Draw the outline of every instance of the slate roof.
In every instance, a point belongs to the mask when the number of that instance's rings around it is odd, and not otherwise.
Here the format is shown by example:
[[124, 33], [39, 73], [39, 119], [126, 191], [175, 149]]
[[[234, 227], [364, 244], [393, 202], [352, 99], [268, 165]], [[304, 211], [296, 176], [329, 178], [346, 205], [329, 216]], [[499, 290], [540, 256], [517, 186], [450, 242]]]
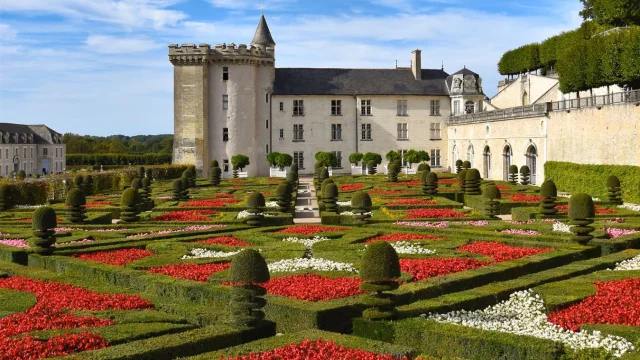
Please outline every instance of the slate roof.
[[413, 95], [434, 95], [447, 96], [448, 92], [445, 80], [448, 75], [445, 71], [438, 69], [422, 69], [422, 80], [415, 80], [411, 69], [349, 69], [327, 68], [276, 68], [275, 73], [274, 95]]
[[271, 34], [264, 15], [262, 15], [257, 28], [253, 39], [250, 44], [256, 44], [265, 45], [269, 47], [273, 47], [277, 43], [275, 43]]
[[34, 138], [33, 144], [52, 144], [54, 143], [40, 135], [43, 134], [49, 133], [51, 139], [53, 134], [58, 135], [60, 139], [62, 139], [62, 135], [58, 133], [44, 125], [28, 125], [8, 123], [0, 123], [0, 132], [3, 134], [7, 133], [12, 134], [16, 133], [19, 134], [32, 134]]

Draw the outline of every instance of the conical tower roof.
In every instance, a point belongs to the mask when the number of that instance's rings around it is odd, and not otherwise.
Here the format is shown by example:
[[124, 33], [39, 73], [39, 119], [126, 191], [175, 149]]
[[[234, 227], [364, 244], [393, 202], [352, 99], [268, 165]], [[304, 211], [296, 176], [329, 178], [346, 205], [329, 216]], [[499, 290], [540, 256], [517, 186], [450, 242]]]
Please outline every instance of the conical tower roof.
[[250, 45], [262, 45], [268, 47], [274, 47], [276, 44], [273, 39], [266, 21], [264, 15], [262, 15], [256, 31], [253, 39]]

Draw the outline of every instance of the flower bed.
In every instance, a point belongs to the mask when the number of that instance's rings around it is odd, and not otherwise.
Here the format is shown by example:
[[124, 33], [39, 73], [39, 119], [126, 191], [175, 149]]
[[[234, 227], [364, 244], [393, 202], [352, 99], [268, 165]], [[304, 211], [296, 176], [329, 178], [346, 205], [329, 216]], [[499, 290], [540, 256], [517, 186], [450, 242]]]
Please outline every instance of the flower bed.
[[69, 355], [77, 352], [95, 350], [107, 347], [110, 345], [108, 341], [96, 334], [89, 332], [83, 332], [76, 334], [55, 335], [46, 340], [41, 340], [28, 336], [17, 338], [0, 338], [0, 359], [12, 359], [31, 360]]
[[605, 228], [602, 230], [604, 230], [610, 239], [618, 238], [619, 237], [628, 235], [638, 233], [639, 231], [631, 229], [610, 228], [609, 228]]
[[486, 262], [482, 262], [474, 259], [464, 258], [431, 258], [427, 259], [400, 259], [401, 272], [409, 273], [412, 277], [412, 281], [418, 281], [434, 277], [481, 267], [487, 264]]
[[317, 225], [295, 225], [293, 226], [289, 226], [282, 230], [275, 232], [281, 234], [292, 234], [309, 235], [313, 235], [319, 233], [344, 231], [349, 230], [348, 228], [340, 227], [327, 226]]
[[463, 213], [461, 213], [452, 209], [411, 209], [407, 211], [406, 219], [434, 218], [462, 218], [467, 216]]
[[501, 231], [501, 233], [508, 234], [520, 235], [531, 236], [536, 236], [541, 234], [538, 231], [534, 230], [513, 229], [512, 229], [506, 229]]
[[558, 311], [556, 311], [548, 315], [548, 320], [553, 323], [565, 329], [576, 331], [584, 324], [608, 324], [640, 326], [640, 314], [637, 310], [640, 306], [640, 279], [636, 278], [605, 282], [594, 282], [597, 289], [596, 294], [585, 299], [579, 303]]
[[517, 194], [502, 194], [502, 198], [506, 198], [510, 200], [512, 202], [520, 202], [535, 203], [539, 203], [542, 199], [542, 197], [537, 195], [532, 195], [516, 193]]
[[226, 252], [222, 251], [215, 251], [207, 249], [201, 248], [195, 248], [190, 250], [190, 255], [183, 255], [180, 259], [191, 259], [214, 258], [221, 258], [230, 257], [235, 255], [244, 249], [242, 249], [235, 251]]
[[15, 247], [22, 248], [29, 248], [29, 246], [26, 241], [25, 239], [2, 239], [4, 240], [0, 240], [0, 244], [2, 245]]
[[386, 190], [382, 188], [377, 188], [377, 187], [370, 191], [369, 192], [370, 195], [389, 195], [393, 196], [402, 195], [416, 195], [421, 193], [417, 191], [405, 190]]
[[127, 238], [134, 238], [151, 236], [162, 235], [166, 235], [174, 233], [178, 233], [196, 231], [200, 231], [209, 230], [217, 228], [223, 228], [227, 225], [217, 224], [215, 225], [199, 225], [189, 226], [185, 228], [173, 230], [171, 229], [141, 233], [133, 235], [127, 236]]
[[116, 203], [113, 201], [89, 201], [91, 202], [87, 202], [86, 205], [85, 205], [87, 209], [99, 208], [103, 208], [108, 206], [112, 206]]
[[398, 254], [411, 254], [416, 255], [414, 254], [428, 255], [435, 254], [436, 250], [426, 248], [420, 245], [414, 244], [405, 241], [393, 242], [391, 246], [395, 249]]
[[306, 270], [317, 271], [341, 271], [357, 273], [357, 269], [354, 268], [352, 264], [339, 262], [317, 258], [297, 258], [295, 259], [285, 259], [272, 263], [268, 264], [269, 271], [273, 273], [278, 272], [294, 272]]
[[220, 237], [216, 237], [204, 240], [195, 241], [199, 244], [216, 245], [220, 245], [234, 247], [246, 247], [252, 245], [242, 240], [237, 239], [233, 236], [222, 236]]
[[151, 218], [151, 221], [165, 221], [188, 222], [202, 222], [211, 220], [211, 216], [219, 214], [217, 211], [211, 210], [194, 210], [192, 211], [174, 211], [170, 212]]
[[232, 197], [230, 198], [224, 198], [205, 200], [192, 200], [185, 203], [181, 203], [178, 207], [185, 207], [189, 208], [194, 207], [223, 207], [228, 204], [241, 202], [241, 200]]
[[640, 256], [633, 257], [635, 258], [625, 260], [617, 264], [615, 268], [611, 270], [617, 271], [638, 270], [640, 270]]
[[436, 201], [432, 200], [414, 199], [397, 199], [388, 203], [387, 205], [393, 206], [394, 205], [435, 205]]
[[365, 186], [366, 185], [359, 183], [355, 183], [357, 184], [347, 184], [341, 185], [339, 186], [339, 190], [342, 192], [346, 192], [360, 190], [364, 188]]
[[315, 302], [354, 296], [362, 293], [359, 287], [361, 281], [357, 278], [340, 277], [338, 278], [329, 278], [314, 274], [306, 274], [275, 278], [262, 285], [267, 289], [269, 294], [302, 300]]
[[537, 248], [517, 247], [495, 242], [476, 242], [464, 245], [455, 250], [460, 251], [474, 253], [493, 258], [494, 262], [500, 262], [512, 260], [548, 252], [553, 251], [553, 248]]
[[[616, 214], [618, 210], [611, 208], [602, 208], [598, 205], [594, 205], [595, 211], [595, 213], [598, 215], [612, 214]], [[564, 205], [559, 205], [555, 208], [561, 213], [566, 214], [568, 211], [568, 204]]]
[[285, 238], [281, 241], [288, 242], [299, 243], [304, 244], [306, 248], [310, 250], [313, 246], [315, 244], [319, 242], [331, 240], [330, 238], [315, 236], [315, 237], [307, 239], [303, 238], [291, 237]]
[[220, 262], [222, 263], [200, 264], [175, 264], [159, 267], [153, 267], [148, 270], [151, 273], [167, 275], [172, 277], [201, 282], [207, 282], [210, 276], [215, 273], [229, 269], [232, 264], [229, 262]]
[[71, 255], [75, 258], [83, 260], [103, 263], [123, 267], [128, 263], [136, 260], [155, 255], [153, 252], [142, 249], [133, 248], [131, 249], [122, 249], [80, 254]]
[[337, 345], [330, 341], [320, 339], [315, 341], [305, 340], [298, 344], [292, 344], [266, 352], [252, 354], [240, 357], [225, 359], [228, 360], [274, 360], [278, 359], [297, 360], [324, 360], [328, 359], [359, 360], [409, 360], [406, 356], [400, 358], [390, 355], [382, 355], [355, 349], [350, 349]]
[[424, 240], [441, 240], [446, 239], [446, 237], [434, 235], [418, 234], [412, 234], [397, 233], [393, 234], [388, 234], [382, 235], [366, 240], [365, 243], [370, 243], [378, 241], [395, 242], [401, 241]]
[[417, 187], [421, 186], [423, 184], [418, 180], [411, 180], [413, 181], [395, 182], [396, 183], [390, 182], [385, 184], [386, 186], [390, 186], [394, 187], [398, 186]]
[[399, 221], [392, 224], [394, 225], [405, 226], [417, 227], [438, 228], [448, 228], [448, 222], [444, 221], [440, 222], [413, 222], [403, 221]]

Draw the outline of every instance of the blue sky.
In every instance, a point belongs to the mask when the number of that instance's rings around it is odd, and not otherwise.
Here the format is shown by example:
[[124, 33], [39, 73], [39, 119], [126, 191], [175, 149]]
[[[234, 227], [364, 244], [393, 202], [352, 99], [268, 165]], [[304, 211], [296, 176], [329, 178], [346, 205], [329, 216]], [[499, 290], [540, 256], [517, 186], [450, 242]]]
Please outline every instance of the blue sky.
[[[58, 131], [92, 135], [173, 133], [173, 70], [167, 58], [167, 45], [175, 43], [249, 43], [258, 24], [262, 0], [0, 0], [0, 121], [33, 124], [44, 123]], [[580, 0], [496, 1], [465, 0], [354, 0], [348, 1], [264, 0], [265, 15], [276, 43], [276, 67], [338, 67], [393, 68], [397, 59], [400, 66], [408, 66], [412, 49], [422, 49], [423, 68], [439, 68], [443, 61], [446, 72], [453, 73], [465, 65], [482, 76], [485, 93], [490, 96], [495, 95], [497, 82], [501, 77], [496, 70], [497, 61], [505, 50], [575, 28], [582, 22], [577, 13], [581, 7]]]

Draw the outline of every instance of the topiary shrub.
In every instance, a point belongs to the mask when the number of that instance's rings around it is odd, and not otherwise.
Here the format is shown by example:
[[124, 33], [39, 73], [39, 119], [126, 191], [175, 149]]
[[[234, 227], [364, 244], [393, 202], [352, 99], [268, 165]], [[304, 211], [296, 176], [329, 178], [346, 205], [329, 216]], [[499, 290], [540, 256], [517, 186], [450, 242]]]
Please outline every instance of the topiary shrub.
[[212, 185], [215, 186], [219, 185], [221, 183], [221, 179], [222, 171], [220, 167], [212, 167], [210, 173], [210, 180]]
[[509, 177], [509, 181], [512, 185], [516, 185], [517, 184], [518, 172], [518, 167], [515, 165], [510, 165], [509, 170], [508, 168]]
[[607, 196], [609, 201], [617, 205], [622, 205], [623, 203], [621, 185], [619, 178], [616, 176], [612, 175], [607, 178]]
[[463, 161], [459, 159], [458, 159], [455, 163], [456, 173], [460, 173], [461, 169], [462, 171]]
[[259, 192], [254, 192], [248, 197], [247, 204], [249, 215], [247, 218], [246, 223], [251, 226], [258, 226], [262, 225], [264, 218], [265, 199], [263, 195]]
[[390, 163], [387, 169], [388, 175], [388, 180], [391, 182], [397, 182], [398, 180], [398, 169], [397, 164], [393, 163]]
[[189, 188], [194, 188], [196, 187], [196, 183], [197, 173], [196, 168], [194, 165], [190, 165], [187, 170], [188, 174], [188, 182]]
[[428, 172], [430, 173], [427, 173], [425, 178], [426, 186], [426, 195], [429, 195], [431, 199], [437, 194], [438, 190], [438, 178], [437, 174], [433, 172]]
[[78, 174], [73, 179], [73, 183], [74, 187], [84, 191], [84, 180], [83, 176]]
[[465, 169], [470, 169], [471, 167], [471, 162], [469, 161], [464, 161], [462, 167]]
[[219, 167], [219, 164], [217, 160], [212, 160], [210, 163], [210, 168]]
[[480, 173], [477, 169], [473, 168], [466, 171], [465, 177], [464, 190], [466, 194], [471, 195], [480, 195], [481, 193], [480, 185], [481, 181], [481, 177]]
[[318, 170], [318, 182], [320, 186], [320, 190], [322, 190], [321, 187], [322, 183], [327, 179], [329, 179], [329, 173], [327, 168], [323, 167]]
[[232, 323], [237, 326], [254, 326], [259, 324], [264, 319], [265, 315], [261, 309], [266, 305], [266, 300], [262, 297], [267, 294], [265, 288], [257, 284], [265, 283], [270, 280], [269, 270], [266, 261], [258, 251], [251, 249], [245, 249], [232, 258], [230, 272], [230, 281], [234, 284], [231, 290], [231, 303], [230, 303]]
[[551, 180], [547, 180], [541, 185], [540, 194], [542, 198], [540, 204], [541, 210], [541, 214], [546, 218], [552, 217], [557, 214], [558, 210], [556, 209], [557, 203], [556, 204], [557, 196], [557, 189], [555, 183]]
[[333, 213], [339, 213], [338, 208], [337, 201], [339, 194], [338, 186], [334, 183], [329, 183], [324, 186], [323, 195], [323, 202], [325, 211]]
[[137, 189], [133, 188], [128, 188], [123, 191], [120, 204], [121, 212], [120, 217], [122, 221], [129, 223], [135, 222], [139, 220], [140, 206], [141, 198], [139, 193]]
[[140, 166], [138, 170], [138, 178], [141, 179], [145, 177], [146, 172], [144, 166]]
[[291, 189], [289, 184], [285, 182], [279, 185], [276, 189], [275, 195], [276, 195], [278, 207], [281, 212], [287, 212], [290, 208], [291, 194], [290, 196]]
[[184, 173], [180, 180], [181, 180], [182, 183], [180, 200], [184, 201], [189, 200], [189, 189], [188, 185], [189, 183], [188, 174], [186, 177]]
[[150, 181], [153, 181], [153, 170], [149, 168], [150, 169], [146, 169], [146, 177], [149, 178]]
[[46, 207], [40, 207], [35, 210], [32, 216], [32, 227], [34, 236], [29, 241], [32, 249], [37, 253], [45, 255], [51, 254], [55, 248], [51, 247], [56, 243], [55, 230], [57, 226], [57, 217], [53, 208], [44, 206]]
[[428, 173], [426, 172], [421, 172], [420, 175], [420, 180], [422, 193], [426, 195], [428, 194], [429, 188], [427, 182], [427, 177]]
[[374, 160], [370, 160], [367, 164], [367, 171], [368, 175], [375, 175], [377, 172], [377, 167], [378, 163]]
[[6, 184], [0, 184], [0, 210], [7, 210], [11, 208], [12, 206], [12, 202], [10, 192], [11, 194], [10, 187]]
[[594, 238], [590, 233], [594, 231], [595, 229], [589, 225], [594, 222], [593, 218], [595, 215], [595, 207], [591, 196], [583, 193], [573, 194], [569, 200], [569, 209], [568, 213], [570, 220], [571, 218], [570, 224], [575, 226], [570, 227], [570, 230], [574, 235], [572, 239], [577, 242], [584, 245]]
[[292, 189], [296, 189], [298, 184], [298, 173], [293, 171], [290, 171], [287, 175], [287, 183], [288, 181], [292, 188]]
[[526, 165], [525, 165], [520, 168], [520, 172], [521, 184], [524, 185], [529, 185], [530, 181], [530, 170], [528, 166]]
[[418, 165], [417, 172], [427, 172], [427, 173], [431, 171], [430, 165], [426, 163], [422, 163]]
[[68, 208], [69, 220], [72, 223], [77, 224], [81, 224], [85, 222], [86, 216], [86, 198], [83, 192], [79, 189], [73, 187], [67, 194], [65, 203]]
[[371, 213], [372, 202], [370, 197], [368, 193], [360, 191], [360, 192], [355, 193], [351, 200], [352, 212], [356, 214], [355, 216], [357, 223], [361, 224], [365, 224], [371, 216], [370, 211]]
[[182, 197], [182, 191], [183, 183], [181, 179], [177, 179], [173, 181], [172, 186], [172, 200], [176, 201], [180, 201]]
[[390, 320], [396, 317], [396, 311], [394, 302], [391, 294], [385, 294], [384, 291], [390, 291], [395, 290], [400, 286], [396, 280], [401, 274], [399, 260], [397, 253], [393, 247], [388, 242], [380, 241], [367, 245], [361, 261], [360, 270], [360, 277], [364, 282], [360, 284], [360, 289], [364, 291], [372, 292], [363, 299], [364, 305], [369, 306], [363, 313], [363, 317], [371, 321], [382, 320]]
[[463, 192], [465, 188], [465, 183], [467, 171], [466, 169], [463, 169], [458, 172], [458, 178], [459, 184], [462, 190]]
[[139, 192], [141, 196], [143, 205], [146, 210], [152, 210], [155, 205], [153, 200], [151, 197], [152, 190], [151, 187], [151, 179], [148, 177], [144, 177], [142, 180], [142, 186]]
[[140, 190], [142, 187], [142, 183], [141, 178], [136, 178], [132, 180], [131, 185], [130, 187], [136, 189], [136, 190]]
[[497, 218], [498, 215], [500, 215], [500, 203], [497, 199], [501, 199], [501, 193], [499, 189], [494, 185], [490, 185], [485, 187], [482, 193], [483, 197], [485, 200], [485, 211], [486, 215], [492, 218]]
[[19, 170], [16, 175], [17, 180], [23, 181], [26, 177], [26, 172], [23, 170]]
[[93, 190], [94, 185], [93, 182], [93, 176], [91, 175], [86, 175], [84, 179], [83, 186], [84, 194], [87, 196], [93, 195], [94, 191]]

